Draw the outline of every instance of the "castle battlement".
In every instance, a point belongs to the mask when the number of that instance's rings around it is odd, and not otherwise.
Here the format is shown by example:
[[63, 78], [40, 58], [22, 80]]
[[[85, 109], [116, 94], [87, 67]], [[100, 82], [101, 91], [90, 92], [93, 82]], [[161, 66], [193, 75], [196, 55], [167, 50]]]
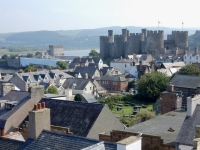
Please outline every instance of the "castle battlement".
[[108, 36], [100, 36], [100, 38], [108, 38]]
[[122, 35], [120, 35], [116, 34], [115, 36], [114, 34], [114, 38], [122, 37]]
[[162, 30], [156, 31], [158, 30], [153, 31], [151, 30], [147, 30], [147, 36], [152, 35], [159, 35], [164, 34], [164, 31]]
[[175, 34], [188, 34], [188, 31], [172, 31], [172, 35]]

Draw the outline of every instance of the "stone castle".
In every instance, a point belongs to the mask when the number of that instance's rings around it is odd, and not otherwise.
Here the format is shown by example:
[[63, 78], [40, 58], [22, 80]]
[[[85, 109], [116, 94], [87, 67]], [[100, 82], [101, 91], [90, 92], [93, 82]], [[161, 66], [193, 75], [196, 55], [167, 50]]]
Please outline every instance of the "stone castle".
[[129, 30], [125, 29], [122, 29], [122, 35], [113, 35], [113, 30], [108, 30], [108, 36], [100, 36], [100, 54], [101, 58], [105, 60], [106, 59], [111, 57], [114, 58], [119, 58], [120, 56], [125, 57], [126, 55], [139, 54], [147, 54], [158, 53], [162, 53], [166, 50], [177, 50], [175, 49], [184, 50], [189, 50], [188, 43], [188, 31], [172, 31], [172, 34], [167, 35], [167, 40], [164, 40], [164, 30], [154, 31], [143, 29], [142, 29], [141, 33], [129, 33]]

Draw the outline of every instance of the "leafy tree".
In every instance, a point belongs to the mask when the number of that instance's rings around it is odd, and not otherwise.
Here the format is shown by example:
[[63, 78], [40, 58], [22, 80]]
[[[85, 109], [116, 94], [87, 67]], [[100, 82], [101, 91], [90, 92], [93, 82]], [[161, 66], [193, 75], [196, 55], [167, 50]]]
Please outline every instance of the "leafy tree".
[[63, 70], [67, 69], [67, 65], [65, 61], [58, 61], [56, 64], [58, 69], [61, 70]]
[[15, 59], [18, 55], [15, 55], [11, 54], [10, 57], [11, 59]]
[[32, 58], [33, 56], [33, 54], [29, 53], [27, 54], [27, 58]]
[[80, 94], [76, 94], [74, 98], [75, 101], [82, 101], [81, 96]]
[[59, 93], [58, 89], [54, 86], [50, 86], [45, 93], [54, 94], [59, 94]]
[[129, 82], [128, 84], [128, 88], [132, 88], [137, 89], [137, 79], [135, 78], [134, 77], [133, 81]]
[[89, 54], [89, 56], [99, 56], [99, 53], [97, 51], [93, 50], [91, 50]]
[[4, 59], [8, 59], [9, 58], [8, 55], [5, 54], [0, 58]]
[[42, 52], [37, 52], [36, 51], [35, 56], [42, 55]]
[[23, 70], [25, 71], [23, 72], [30, 72], [28, 71], [34, 72], [35, 70], [35, 68], [31, 66], [29, 66]]
[[160, 96], [161, 92], [165, 91], [166, 89], [166, 87], [170, 79], [164, 74], [159, 72], [151, 72], [153, 73], [148, 73], [142, 76], [139, 81], [138, 84], [138, 91], [139, 97], [145, 100], [146, 101], [154, 101]]
[[155, 112], [152, 112], [148, 110], [142, 110], [138, 112], [136, 116], [137, 117], [139, 117], [145, 119], [145, 121], [156, 117], [156, 116]]
[[199, 70], [198, 66], [190, 64], [188, 65], [183, 67], [176, 73], [172, 75], [172, 79], [176, 74], [187, 75], [196, 76], [200, 76], [200, 68]]

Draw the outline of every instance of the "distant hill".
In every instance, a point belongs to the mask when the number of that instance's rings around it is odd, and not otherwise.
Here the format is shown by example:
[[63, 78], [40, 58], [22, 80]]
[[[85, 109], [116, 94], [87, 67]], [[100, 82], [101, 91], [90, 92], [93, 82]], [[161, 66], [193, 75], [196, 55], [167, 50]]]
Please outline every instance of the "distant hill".
[[[113, 30], [115, 35], [116, 34], [121, 34], [121, 30], [126, 27], [130, 32], [131, 33], [140, 33], [142, 28], [145, 28], [143, 27], [126, 26], [128, 27], [111, 26], [113, 27], [108, 27], [93, 29], [71, 30], [48, 31], [23, 32], [17, 33], [0, 34], [0, 47], [23, 46], [33, 46], [35, 47], [47, 49], [49, 44], [60, 44], [64, 45], [65, 49], [88, 49], [99, 48], [99, 36], [103, 35], [107, 35], [108, 30]], [[172, 30], [179, 30], [181, 29], [162, 27], [158, 29], [163, 30], [164, 30], [165, 35], [170, 34]], [[189, 38], [189, 44], [195, 45], [199, 41], [195, 41], [200, 38], [195, 38], [191, 36], [193, 38]], [[190, 35], [195, 33], [196, 28], [192, 28], [188, 30]], [[146, 27], [147, 30], [157, 30], [158, 28], [156, 27]]]

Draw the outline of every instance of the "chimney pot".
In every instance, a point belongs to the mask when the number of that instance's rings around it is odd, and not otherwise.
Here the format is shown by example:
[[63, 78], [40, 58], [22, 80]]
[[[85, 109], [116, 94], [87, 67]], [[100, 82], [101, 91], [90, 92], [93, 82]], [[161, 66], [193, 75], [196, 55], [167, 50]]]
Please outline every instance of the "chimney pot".
[[38, 109], [41, 109], [41, 103], [38, 103], [37, 105]]
[[37, 110], [38, 108], [36, 103], [34, 106], [34, 110]]
[[43, 103], [41, 105], [43, 110], [45, 107], [45, 102], [41, 102]]

